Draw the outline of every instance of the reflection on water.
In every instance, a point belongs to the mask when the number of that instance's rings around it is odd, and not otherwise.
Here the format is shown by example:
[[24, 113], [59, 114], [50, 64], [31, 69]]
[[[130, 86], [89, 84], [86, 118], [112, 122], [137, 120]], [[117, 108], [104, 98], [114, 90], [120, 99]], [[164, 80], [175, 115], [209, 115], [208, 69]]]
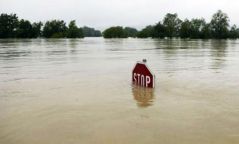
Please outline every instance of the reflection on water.
[[[188, 144], [239, 144], [239, 127], [238, 123], [239, 115], [239, 73], [239, 40], [205, 40], [159, 39], [136, 39], [132, 38], [122, 39], [84, 38], [86, 39], [0, 39], [0, 144], [70, 144], [74, 143], [91, 144], [158, 144], [173, 144], [177, 143]], [[154, 90], [131, 85], [131, 73], [136, 61], [145, 59], [156, 77]]]
[[132, 87], [132, 93], [134, 97], [134, 98], [137, 102], [137, 105], [140, 107], [147, 107], [152, 105], [153, 104], [154, 96], [154, 89], [152, 88], [147, 88], [134, 85]]
[[227, 52], [228, 42], [225, 40], [212, 40], [211, 42], [212, 50], [211, 48], [212, 62], [212, 69], [219, 69], [225, 66], [226, 56]]

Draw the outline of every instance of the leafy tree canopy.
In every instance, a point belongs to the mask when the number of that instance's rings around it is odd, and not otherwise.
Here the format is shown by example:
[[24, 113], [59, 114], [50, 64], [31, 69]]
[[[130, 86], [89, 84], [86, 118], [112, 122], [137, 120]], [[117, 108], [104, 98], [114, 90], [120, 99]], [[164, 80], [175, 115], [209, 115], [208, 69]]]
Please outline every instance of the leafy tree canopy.
[[75, 20], [74, 20], [70, 22], [68, 26], [67, 33], [67, 38], [83, 38], [84, 36], [82, 29], [77, 27], [75, 23]]
[[224, 13], [220, 10], [218, 10], [213, 16], [211, 22], [211, 27], [212, 33], [214, 38], [220, 38], [218, 39], [225, 38], [226, 38], [228, 33], [229, 21], [229, 19], [226, 13]]
[[11, 15], [5, 14], [1, 14], [0, 17], [0, 38], [11, 38], [15, 37], [16, 33], [16, 29], [18, 25], [18, 18], [16, 14], [9, 14]]
[[154, 27], [150, 25], [148, 26], [145, 27], [145, 28], [138, 32], [137, 37], [142, 38], [154, 37], [153, 36]]
[[[126, 27], [124, 28], [120, 26], [111, 27], [107, 29], [102, 33], [105, 38], [124, 38], [131, 37], [146, 38], [150, 37], [155, 38], [166, 38], [181, 37], [179, 38], [206, 39], [213, 38], [218, 39], [235, 38], [239, 38], [239, 30], [236, 25], [230, 27], [229, 23], [229, 19], [226, 13], [224, 13], [219, 9], [212, 17], [211, 21], [207, 23], [203, 18], [199, 19], [194, 19], [190, 20], [186, 19], [183, 21], [179, 19], [177, 13], [170, 13], [166, 14], [162, 21], [160, 21], [154, 25], [147, 26], [138, 32], [137, 29], [130, 27]], [[0, 15], [0, 38], [35, 38], [39, 37], [52, 38], [83, 38], [84, 36], [89, 37], [96, 37], [101, 36], [101, 32], [92, 28], [87, 27], [79, 28], [74, 20], [70, 22], [67, 27], [66, 24], [63, 20], [55, 20], [47, 21], [43, 26], [43, 22], [37, 22], [31, 23], [30, 21], [22, 19], [18, 20], [17, 14], [6, 14], [4, 13]]]
[[87, 27], [85, 26], [82, 28], [84, 36], [87, 37], [101, 37], [102, 35], [100, 31], [99, 30], [95, 30], [94, 28]]
[[127, 36], [127, 35], [124, 30], [123, 27], [117, 26], [115, 27], [111, 27], [105, 30], [103, 33], [104, 38], [126, 38]]
[[17, 28], [16, 33], [18, 38], [29, 38], [33, 37], [31, 35], [32, 30], [32, 26], [30, 22], [27, 20], [23, 20], [22, 18], [19, 22], [19, 24]]
[[50, 38], [62, 38], [66, 37], [66, 33], [67, 29], [66, 24], [63, 20], [53, 20], [51, 21], [47, 21], [44, 26], [43, 31], [43, 37]]
[[128, 38], [129, 37], [136, 37], [138, 32], [138, 30], [134, 28], [130, 27], [125, 27], [124, 30]]
[[167, 16], [164, 17], [163, 24], [165, 26], [166, 34], [167, 37], [174, 37], [179, 36], [176, 34], [178, 34], [181, 24], [182, 21], [179, 19], [177, 14], [175, 13], [173, 14], [169, 13], [165, 15]]

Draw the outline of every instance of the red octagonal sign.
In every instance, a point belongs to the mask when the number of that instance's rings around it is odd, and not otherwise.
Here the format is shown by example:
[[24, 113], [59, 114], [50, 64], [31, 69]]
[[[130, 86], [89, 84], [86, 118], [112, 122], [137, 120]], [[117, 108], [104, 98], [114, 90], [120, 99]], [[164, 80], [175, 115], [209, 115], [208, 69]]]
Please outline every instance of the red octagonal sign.
[[153, 88], [154, 86], [154, 76], [149, 69], [146, 64], [146, 62], [137, 62], [133, 70], [132, 75], [132, 80], [133, 84], [134, 84], [145, 87]]

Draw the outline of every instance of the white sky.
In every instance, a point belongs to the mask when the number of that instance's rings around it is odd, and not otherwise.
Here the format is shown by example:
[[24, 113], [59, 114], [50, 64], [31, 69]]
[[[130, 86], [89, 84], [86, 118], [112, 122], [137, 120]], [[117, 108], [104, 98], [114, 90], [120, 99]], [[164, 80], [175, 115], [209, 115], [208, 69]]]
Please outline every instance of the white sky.
[[214, 13], [219, 9], [228, 14], [230, 20], [230, 24], [235, 24], [239, 27], [239, 0], [0, 0], [0, 13], [16, 13], [19, 18], [27, 19], [31, 21], [44, 21], [54, 19], [62, 19], [68, 22], [71, 20], [76, 20], [78, 26], [82, 26], [86, 25], [92, 27], [103, 30], [107, 27], [112, 26], [118, 25], [125, 26], [131, 26], [140, 29], [145, 26], [150, 24], [154, 24], [162, 20], [166, 13], [178, 13], [179, 18], [183, 19], [188, 18], [199, 18], [204, 17], [208, 22], [211, 18], [213, 13]]

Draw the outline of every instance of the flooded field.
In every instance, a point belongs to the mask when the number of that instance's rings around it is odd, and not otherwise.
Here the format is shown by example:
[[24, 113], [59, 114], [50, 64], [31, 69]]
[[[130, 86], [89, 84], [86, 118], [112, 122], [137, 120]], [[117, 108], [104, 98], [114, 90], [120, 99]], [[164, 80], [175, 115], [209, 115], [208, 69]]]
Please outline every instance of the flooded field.
[[[171, 40], [135, 39], [118, 39], [86, 38], [84, 39], [12, 39], [0, 40], [0, 144], [123, 144], [225, 144], [239, 144], [239, 40], [185, 40], [175, 39]], [[147, 58], [147, 63], [156, 76], [155, 89], [142, 88], [131, 85], [131, 73], [135, 62]]]

